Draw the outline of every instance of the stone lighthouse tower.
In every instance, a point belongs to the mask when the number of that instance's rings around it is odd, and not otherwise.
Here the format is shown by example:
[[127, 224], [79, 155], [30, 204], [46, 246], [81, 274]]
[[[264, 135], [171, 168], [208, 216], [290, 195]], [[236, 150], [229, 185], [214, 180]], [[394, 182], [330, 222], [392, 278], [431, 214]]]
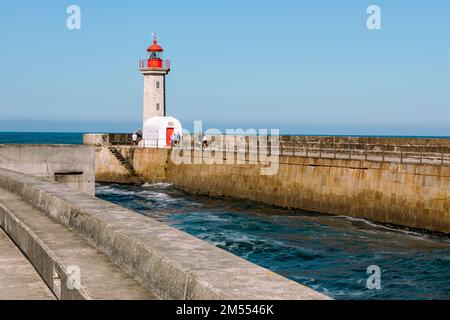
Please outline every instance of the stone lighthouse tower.
[[141, 60], [140, 66], [140, 70], [144, 77], [144, 91], [143, 114], [143, 120], [144, 124], [148, 120], [154, 117], [166, 117], [165, 90], [165, 76], [170, 72], [170, 64], [168, 60], [163, 63], [162, 55], [163, 49], [157, 42], [156, 35], [153, 40], [153, 44], [147, 49], [148, 53], [148, 60]]
[[165, 99], [166, 95], [165, 76], [170, 72], [170, 64], [169, 60], [163, 61], [162, 56], [163, 49], [158, 44], [155, 36], [152, 45], [147, 49], [148, 53], [148, 59], [140, 61], [140, 70], [144, 77], [143, 114], [143, 139], [141, 143], [143, 147], [158, 148], [164, 148], [173, 146], [182, 136], [182, 127], [180, 121], [175, 118], [166, 115], [166, 103]]

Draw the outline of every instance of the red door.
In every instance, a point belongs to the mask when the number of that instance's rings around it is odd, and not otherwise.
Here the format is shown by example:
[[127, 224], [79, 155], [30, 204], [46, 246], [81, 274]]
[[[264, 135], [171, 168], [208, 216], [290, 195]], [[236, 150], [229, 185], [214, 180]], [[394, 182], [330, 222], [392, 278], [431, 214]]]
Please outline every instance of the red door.
[[174, 132], [174, 128], [166, 128], [166, 145], [169, 146], [171, 145], [171, 136], [172, 136]]

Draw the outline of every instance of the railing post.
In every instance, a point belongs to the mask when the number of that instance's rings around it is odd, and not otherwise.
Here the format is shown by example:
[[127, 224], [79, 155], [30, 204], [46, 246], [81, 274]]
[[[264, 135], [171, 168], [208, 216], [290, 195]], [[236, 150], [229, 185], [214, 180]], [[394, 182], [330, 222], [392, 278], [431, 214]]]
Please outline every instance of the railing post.
[[322, 138], [319, 143], [319, 158], [322, 158]]
[[350, 161], [352, 159], [351, 154], [351, 145], [352, 144], [348, 143], [349, 158]]
[[367, 142], [364, 146], [364, 158], [366, 162], [368, 157], [367, 158], [367, 153], [368, 149], [367, 151], [368, 145], [368, 144]]
[[308, 157], [309, 153], [309, 151], [308, 140], [306, 136], [305, 138], [306, 152], [306, 157]]
[[334, 159], [337, 159], [337, 153], [336, 155], [337, 151], [336, 140], [336, 136], [334, 136], [333, 139], [333, 147], [334, 155]]

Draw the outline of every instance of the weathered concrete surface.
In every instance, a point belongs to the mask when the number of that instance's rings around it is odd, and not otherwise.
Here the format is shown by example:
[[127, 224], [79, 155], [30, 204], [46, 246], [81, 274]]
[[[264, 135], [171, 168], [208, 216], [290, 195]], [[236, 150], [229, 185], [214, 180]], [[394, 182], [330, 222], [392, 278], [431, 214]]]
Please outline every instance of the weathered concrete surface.
[[[95, 175], [96, 181], [110, 182], [125, 183], [133, 183], [131, 177], [126, 169], [113, 155], [107, 147], [103, 147], [99, 148], [97, 146], [96, 151], [96, 156], [95, 161], [96, 171]], [[120, 152], [121, 152], [123, 156], [129, 159], [132, 156], [130, 148], [120, 148]]]
[[79, 191], [95, 195], [95, 150], [93, 147], [81, 145], [0, 145], [0, 167], [3, 168], [36, 176], [50, 178], [67, 185]]
[[[65, 227], [54, 221], [44, 213], [32, 207], [18, 196], [4, 190], [0, 188], [0, 225], [17, 244], [32, 263], [55, 295], [62, 300], [73, 299], [85, 299], [108, 300], [125, 299], [129, 300], [136, 299], [156, 299], [155, 295], [148, 290], [143, 289], [138, 283], [112, 262], [104, 255], [91, 248], [86, 241]], [[67, 286], [68, 276], [75, 266], [80, 272], [81, 287], [73, 289]], [[23, 276], [20, 264], [10, 260], [9, 269], [12, 283]], [[5, 292], [5, 298], [16, 299], [14, 291], [10, 296]], [[2, 260], [0, 260], [0, 269], [5, 267]], [[15, 268], [17, 273], [13, 275]], [[0, 292], [2, 283], [0, 280]], [[18, 280], [17, 285], [22, 284]]]
[[153, 149], [152, 148], [153, 152], [147, 152], [146, 149], [139, 148], [132, 150], [128, 151], [128, 152], [133, 164], [133, 166], [137, 172], [146, 178], [146, 182], [151, 183], [164, 182], [166, 178], [167, 172], [167, 168], [166, 164], [168, 163], [170, 155], [170, 151], [167, 149]]
[[83, 137], [83, 145], [96, 146], [107, 146], [108, 142], [108, 134], [98, 134], [92, 133], [94, 134], [84, 134]]
[[64, 186], [52, 183], [11, 171], [0, 169], [0, 187], [19, 196], [36, 208], [48, 214], [52, 219], [74, 231], [136, 279], [143, 287], [148, 288], [158, 296], [164, 299], [329, 299], [328, 297], [313, 290], [256, 265], [174, 228], [111, 203], [97, 199], [84, 193], [77, 193]]
[[[262, 176], [260, 164], [253, 164], [248, 161], [243, 165], [206, 164], [210, 159], [206, 156], [202, 159], [194, 159], [193, 153], [191, 162], [200, 164], [174, 164], [167, 149], [143, 149], [117, 148], [126, 156], [132, 159], [135, 170], [149, 182], [169, 182], [189, 192], [215, 196], [226, 196], [247, 199], [288, 208], [295, 208], [324, 213], [353, 216], [378, 222], [450, 234], [450, 166], [339, 159], [327, 159], [292, 156], [280, 156], [278, 173], [272, 176]], [[98, 181], [113, 182], [128, 182], [126, 176], [121, 175], [119, 164], [114, 164], [106, 148], [100, 148], [96, 155], [97, 177]], [[122, 176], [117, 181], [115, 175]]]
[[[146, 178], [146, 182], [153, 183], [165, 181], [166, 175], [166, 166], [170, 154], [168, 149], [150, 149], [136, 148], [129, 146], [124, 147], [122, 146], [117, 148], [121, 154], [131, 162], [134, 168], [138, 173]], [[95, 167], [96, 167], [95, 173], [96, 181], [102, 182], [129, 183], [134, 183], [135, 181], [129, 174], [125, 168], [112, 154], [107, 147], [96, 147]], [[153, 150], [150, 152], [147, 150]]]
[[55, 300], [55, 297], [28, 260], [23, 255], [20, 251], [4, 232], [1, 228], [0, 231], [0, 300]]

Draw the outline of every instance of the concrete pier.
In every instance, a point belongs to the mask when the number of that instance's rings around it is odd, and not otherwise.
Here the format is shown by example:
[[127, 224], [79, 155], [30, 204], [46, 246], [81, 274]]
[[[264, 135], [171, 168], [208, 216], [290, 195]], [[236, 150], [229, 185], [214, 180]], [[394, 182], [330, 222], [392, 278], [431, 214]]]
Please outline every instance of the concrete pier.
[[[157, 221], [108, 202], [100, 200], [86, 193], [78, 192], [67, 186], [48, 180], [0, 168], [0, 226], [24, 253], [55, 296], [60, 299], [257, 299], [265, 300], [278, 299], [329, 299], [329, 297], [249, 262], [192, 236]], [[72, 266], [79, 267], [81, 286], [75, 288], [68, 286]]]
[[[0, 216], [2, 220], [1, 226], [17, 244], [34, 266], [58, 299], [83, 299], [110, 300], [125, 299], [129, 300], [158, 299], [155, 295], [142, 287], [134, 280], [105, 256], [94, 249], [83, 239], [72, 231], [54, 221], [43, 212], [34, 208], [18, 196], [4, 190], [0, 188]], [[80, 270], [81, 287], [68, 290], [65, 284], [69, 279], [68, 270]], [[10, 260], [10, 275], [18, 265]], [[17, 270], [19, 278], [22, 270]]]
[[[135, 171], [147, 182], [168, 182], [188, 192], [214, 196], [225, 196], [256, 201], [287, 208], [301, 209], [316, 212], [349, 216], [367, 219], [372, 221], [415, 229], [450, 234], [450, 139], [310, 137], [281, 137], [277, 170], [274, 175], [261, 175], [262, 164], [253, 160], [247, 150], [231, 152], [231, 157], [244, 159], [242, 163], [227, 163], [229, 155], [220, 156], [221, 164], [208, 150], [191, 152], [187, 158], [189, 163], [173, 163], [173, 153], [179, 150], [139, 148], [127, 146], [114, 146], [118, 151], [132, 163]], [[85, 142], [94, 144], [96, 148], [96, 181], [127, 183], [133, 181], [121, 164], [107, 149], [108, 140], [93, 136], [87, 136]]]

